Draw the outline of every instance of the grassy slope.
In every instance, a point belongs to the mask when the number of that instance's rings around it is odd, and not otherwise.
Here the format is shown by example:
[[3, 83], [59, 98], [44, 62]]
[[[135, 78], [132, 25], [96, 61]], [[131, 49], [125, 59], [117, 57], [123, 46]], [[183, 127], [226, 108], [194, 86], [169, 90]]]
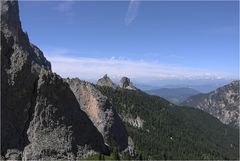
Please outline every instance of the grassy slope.
[[134, 117], [139, 116], [145, 121], [143, 129], [138, 129], [126, 123], [126, 125], [128, 132], [133, 139], [135, 143], [138, 154], [142, 156], [145, 159], [239, 159], [238, 149], [239, 145], [238, 134], [238, 130], [229, 127], [223, 124], [215, 118], [208, 114], [197, 109], [189, 108], [180, 108], [157, 96], [151, 96], [139, 91], [132, 91], [119, 89], [114, 91], [111, 87], [96, 87], [105, 95], [108, 97], [120, 115], [125, 115], [130, 114]]

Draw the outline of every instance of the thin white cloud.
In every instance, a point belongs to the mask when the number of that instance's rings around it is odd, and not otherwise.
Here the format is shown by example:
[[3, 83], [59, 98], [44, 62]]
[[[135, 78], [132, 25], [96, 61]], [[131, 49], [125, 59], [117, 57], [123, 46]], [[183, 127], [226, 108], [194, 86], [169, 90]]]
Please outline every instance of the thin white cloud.
[[76, 2], [72, 1], [66, 0], [68, 1], [62, 1], [58, 2], [58, 3], [55, 9], [60, 12], [61, 12], [67, 16], [72, 16], [73, 14], [73, 7], [75, 3]]
[[184, 59], [184, 57], [179, 55], [173, 54], [171, 54], [167, 57], [174, 59]]
[[79, 57], [75, 57], [60, 55], [51, 55], [45, 54], [47, 55], [47, 59], [51, 61], [53, 71], [59, 74], [63, 77], [79, 77], [80, 79], [91, 80], [96, 80], [101, 77], [106, 73], [115, 79], [119, 79], [123, 76], [127, 76], [136, 80], [147, 83], [153, 81], [169, 79], [190, 79], [188, 80], [197, 79], [217, 79], [230, 78], [229, 75], [207, 70], [190, 68], [169, 64], [162, 64], [158, 62], [147, 62], [143, 60], [136, 60], [118, 59], [114, 57], [108, 58], [99, 58]]
[[55, 54], [60, 55], [65, 55], [72, 54], [76, 52], [75, 50], [66, 48], [52, 47], [46, 47], [44, 48], [45, 47], [41, 48], [44, 52], [45, 54], [46, 52], [49, 56], [52, 55], [57, 55]]
[[125, 23], [127, 26], [131, 24], [137, 16], [138, 15], [138, 11], [140, 6], [140, 1], [132, 0], [130, 0], [127, 13], [125, 17]]

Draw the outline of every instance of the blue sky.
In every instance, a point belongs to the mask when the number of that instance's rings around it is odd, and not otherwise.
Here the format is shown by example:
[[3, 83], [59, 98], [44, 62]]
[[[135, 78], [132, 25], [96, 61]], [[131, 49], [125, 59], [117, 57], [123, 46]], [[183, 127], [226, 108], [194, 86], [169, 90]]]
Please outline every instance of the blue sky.
[[239, 14], [239, 5], [237, 1], [200, 1], [196, 2], [192, 1], [180, 1], [176, 2], [158, 1], [119, 1], [115, 2], [111, 1], [92, 1], [88, 2], [84, 1], [40, 1], [36, 2], [30, 1], [20, 1], [20, 15], [24, 31], [27, 31], [31, 41], [43, 50], [46, 57], [51, 61], [53, 70], [64, 77], [78, 77], [82, 79], [95, 80], [107, 72], [114, 80], [125, 75], [136, 80], [143, 83], [154, 82], [162, 80], [185, 80], [214, 79], [237, 79], [239, 74], [238, 68], [239, 66]]

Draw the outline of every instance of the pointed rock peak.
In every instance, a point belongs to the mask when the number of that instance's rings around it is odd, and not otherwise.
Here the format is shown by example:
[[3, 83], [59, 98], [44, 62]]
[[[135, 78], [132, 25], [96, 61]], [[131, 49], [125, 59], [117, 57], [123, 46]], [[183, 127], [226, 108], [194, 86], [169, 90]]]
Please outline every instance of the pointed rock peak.
[[[51, 70], [51, 65], [49, 61], [45, 58], [43, 52], [36, 46], [30, 43], [29, 40], [27, 33], [23, 32], [20, 20], [19, 13], [19, 8], [18, 1], [14, 0], [1, 0], [0, 6], [1, 12], [0, 11], [1, 19], [1, 31], [2, 43], [5, 48], [4, 49], [7, 47], [11, 48], [15, 47], [17, 51], [12, 53], [8, 52], [5, 55], [13, 60], [13, 57], [15, 57], [14, 62], [13, 64], [17, 64], [13, 67], [20, 69], [21, 70], [19, 66], [21, 64], [27, 63], [27, 61], [25, 63], [24, 60], [25, 60], [32, 61], [31, 70], [37, 73], [39, 73], [42, 67], [48, 70]], [[3, 52], [4, 52], [8, 50], [4, 50]], [[16, 47], [17, 45], [18, 47], [17, 49]]]
[[104, 76], [97, 81], [97, 85], [102, 86], [107, 86], [115, 89], [117, 87], [113, 82], [107, 75], [106, 73]]
[[21, 25], [19, 16], [19, 12], [18, 1], [8, 0], [4, 0], [2, 1], [1, 2], [1, 26], [15, 27], [16, 29], [16, 26], [12, 26], [10, 25], [15, 25], [19, 26]]
[[5, 34], [9, 36], [13, 36], [18, 38], [20, 34], [21, 35], [24, 34], [22, 30], [19, 14], [19, 8], [18, 1], [14, 0], [5, 0], [1, 1], [1, 31], [5, 33]]
[[120, 81], [120, 85], [119, 83], [120, 88], [132, 90], [137, 90], [137, 89], [133, 84], [128, 77], [122, 77]]
[[109, 78], [106, 73], [103, 77], [104, 78]]

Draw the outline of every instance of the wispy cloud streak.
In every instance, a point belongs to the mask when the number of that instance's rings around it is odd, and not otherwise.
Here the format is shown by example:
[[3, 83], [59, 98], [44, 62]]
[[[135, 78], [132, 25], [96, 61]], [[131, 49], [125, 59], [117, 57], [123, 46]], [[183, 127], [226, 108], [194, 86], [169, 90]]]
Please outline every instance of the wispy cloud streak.
[[140, 1], [132, 0], [130, 0], [127, 13], [125, 17], [125, 23], [127, 26], [131, 24], [137, 16], [138, 15], [138, 11], [140, 6]]

